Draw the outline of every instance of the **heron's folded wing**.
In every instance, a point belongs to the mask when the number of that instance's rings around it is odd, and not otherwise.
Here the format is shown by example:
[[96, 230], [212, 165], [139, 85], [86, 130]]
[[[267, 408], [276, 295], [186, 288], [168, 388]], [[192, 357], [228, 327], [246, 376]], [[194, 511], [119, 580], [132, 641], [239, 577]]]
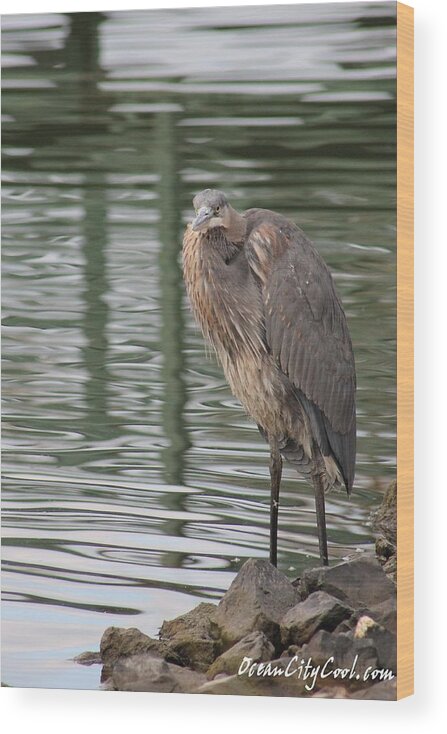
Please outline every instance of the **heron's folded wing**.
[[355, 432], [355, 368], [352, 347], [344, 313], [334, 288], [332, 278], [326, 265], [312, 244], [298, 228], [268, 221], [253, 228], [249, 233], [245, 248], [246, 256], [252, 271], [260, 286], [264, 305], [266, 341], [279, 367], [305, 396], [320, 408], [332, 429], [338, 433], [345, 434]]

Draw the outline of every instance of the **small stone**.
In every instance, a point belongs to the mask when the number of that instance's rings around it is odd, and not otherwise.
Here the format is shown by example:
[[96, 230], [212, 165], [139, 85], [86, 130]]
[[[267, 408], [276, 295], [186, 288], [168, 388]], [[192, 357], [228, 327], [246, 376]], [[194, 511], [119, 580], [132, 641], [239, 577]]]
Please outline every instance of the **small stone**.
[[243, 566], [220, 602], [217, 609], [216, 618], [225, 648], [230, 647], [253, 631], [262, 631], [276, 648], [280, 638], [279, 628], [280, 622], [286, 612], [299, 601], [299, 595], [286, 576], [266, 560], [256, 560], [250, 559]]
[[359, 618], [354, 631], [354, 638], [363, 638], [367, 636], [368, 630], [375, 626], [379, 626], [372, 618], [366, 615], [364, 615]]
[[80, 654], [73, 658], [73, 661], [79, 664], [89, 666], [93, 664], [101, 664], [102, 662], [101, 653], [98, 651], [94, 652], [90, 651], [87, 651]]
[[351, 608], [336, 598], [322, 591], [318, 591], [309, 595], [306, 600], [299, 603], [290, 609], [285, 615], [281, 622], [281, 640], [283, 645], [293, 644], [300, 645], [309, 641], [316, 631], [320, 629], [331, 631], [342, 621], [350, 617], [353, 612]]
[[271, 660], [274, 656], [275, 651], [274, 647], [263, 633], [255, 631], [246, 636], [216, 659], [207, 672], [207, 679], [213, 679], [217, 675], [223, 673], [230, 675], [237, 673], [241, 663], [245, 657], [251, 658], [255, 662], [267, 661]]

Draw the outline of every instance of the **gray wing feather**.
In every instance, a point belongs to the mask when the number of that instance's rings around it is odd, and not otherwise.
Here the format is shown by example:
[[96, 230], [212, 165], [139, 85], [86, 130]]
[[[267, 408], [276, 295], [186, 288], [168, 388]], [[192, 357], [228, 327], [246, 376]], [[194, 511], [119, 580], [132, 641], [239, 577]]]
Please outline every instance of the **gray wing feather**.
[[349, 491], [353, 481], [355, 454], [355, 398], [356, 380], [353, 350], [344, 312], [335, 290], [329, 270], [317, 251], [301, 230], [280, 216], [258, 210], [247, 212], [250, 225], [245, 249], [247, 259], [261, 287], [264, 304], [266, 341], [279, 367], [303, 395], [303, 407], [309, 415], [321, 449], [326, 455], [329, 450], [328, 443], [340, 465]]

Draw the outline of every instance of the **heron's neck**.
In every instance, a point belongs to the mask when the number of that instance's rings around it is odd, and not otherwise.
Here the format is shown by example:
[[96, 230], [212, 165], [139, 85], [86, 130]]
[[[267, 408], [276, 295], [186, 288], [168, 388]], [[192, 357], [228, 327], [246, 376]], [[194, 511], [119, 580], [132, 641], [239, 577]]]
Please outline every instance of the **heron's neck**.
[[242, 246], [245, 239], [247, 224], [246, 219], [229, 205], [228, 209], [227, 224], [225, 228], [225, 234], [230, 242]]
[[205, 262], [210, 265], [214, 262], [217, 267], [223, 260], [226, 264], [230, 263], [240, 250], [242, 244], [237, 244], [229, 239], [227, 231], [222, 227], [218, 227], [209, 230], [204, 236], [202, 254]]
[[208, 231], [205, 236], [207, 243], [205, 246], [206, 253], [212, 260], [216, 255], [220, 258], [227, 264], [239, 253], [244, 244], [246, 229], [246, 220], [231, 207], [225, 226], [213, 228]]

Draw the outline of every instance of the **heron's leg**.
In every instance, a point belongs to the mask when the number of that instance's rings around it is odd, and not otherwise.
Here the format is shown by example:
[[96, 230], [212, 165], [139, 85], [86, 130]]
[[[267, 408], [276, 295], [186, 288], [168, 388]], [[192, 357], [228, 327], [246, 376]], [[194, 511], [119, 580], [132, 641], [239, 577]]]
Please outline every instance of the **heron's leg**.
[[279, 451], [277, 438], [269, 436], [270, 452], [270, 459], [271, 493], [270, 516], [270, 562], [277, 567], [277, 541], [278, 519], [279, 497], [282, 472], [282, 459]]
[[318, 470], [313, 473], [312, 477], [314, 486], [318, 535], [320, 556], [321, 561], [324, 566], [328, 566], [328, 557], [327, 536], [325, 510], [325, 502], [324, 487], [321, 474]]

